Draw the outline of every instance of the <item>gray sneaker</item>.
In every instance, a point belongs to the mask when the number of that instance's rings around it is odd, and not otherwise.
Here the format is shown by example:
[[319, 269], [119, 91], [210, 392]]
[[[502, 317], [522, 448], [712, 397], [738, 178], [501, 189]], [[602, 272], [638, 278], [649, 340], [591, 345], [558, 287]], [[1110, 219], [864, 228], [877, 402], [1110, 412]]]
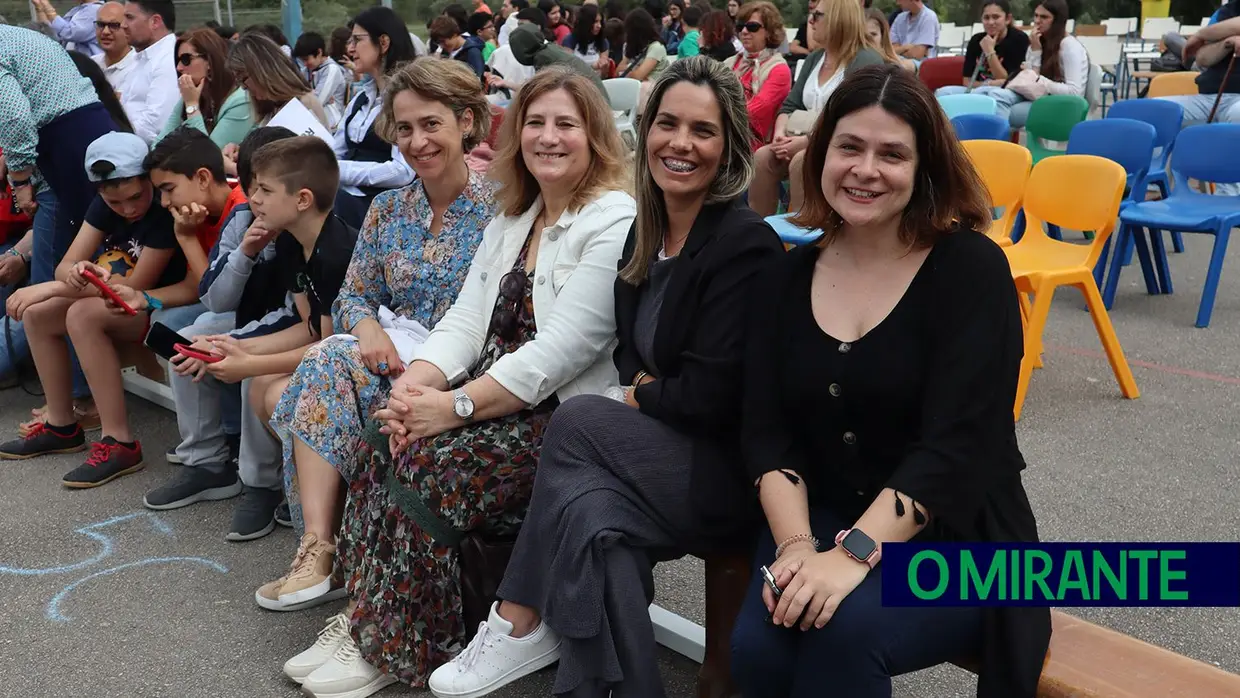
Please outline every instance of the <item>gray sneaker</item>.
[[283, 493], [279, 490], [262, 489], [245, 486], [243, 493], [234, 510], [230, 532], [226, 536], [226, 540], [238, 542], [254, 540], [270, 534], [276, 528], [275, 512], [283, 497]]
[[144, 505], [148, 508], [156, 510], [168, 510], [182, 508], [198, 502], [229, 499], [241, 493], [242, 486], [235, 473], [226, 468], [223, 472], [206, 469], [213, 466], [189, 467], [182, 466], [179, 475], [170, 483], [150, 491], [144, 498]]
[[293, 523], [289, 505], [287, 500], [283, 500], [277, 508], [275, 514], [275, 520], [278, 525], [288, 528], [293, 528]]

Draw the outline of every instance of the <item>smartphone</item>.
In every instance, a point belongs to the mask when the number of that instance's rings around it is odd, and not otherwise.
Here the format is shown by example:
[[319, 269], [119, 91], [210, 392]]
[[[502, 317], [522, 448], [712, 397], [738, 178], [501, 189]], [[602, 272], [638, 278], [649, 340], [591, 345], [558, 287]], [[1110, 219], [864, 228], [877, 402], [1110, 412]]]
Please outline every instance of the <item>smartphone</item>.
[[192, 342], [167, 326], [159, 322], [154, 322], [144, 341], [144, 345], [163, 358], [170, 360], [178, 354], [212, 363], [220, 361], [225, 357], [221, 355], [201, 352], [191, 347]]
[[776, 579], [770, 570], [765, 566], [761, 566], [760, 571], [766, 583], [773, 593], [776, 599], [780, 599], [782, 595], [782, 591], [778, 585]]
[[123, 309], [129, 316], [136, 316], [137, 312], [120, 298], [109, 286], [89, 270], [83, 270], [81, 273], [82, 277], [97, 288], [102, 293], [105, 298], [109, 299]]
[[186, 344], [178, 342], [172, 346], [176, 352], [190, 358], [198, 359], [207, 363], [215, 363], [220, 361], [225, 357], [219, 354], [202, 352]]

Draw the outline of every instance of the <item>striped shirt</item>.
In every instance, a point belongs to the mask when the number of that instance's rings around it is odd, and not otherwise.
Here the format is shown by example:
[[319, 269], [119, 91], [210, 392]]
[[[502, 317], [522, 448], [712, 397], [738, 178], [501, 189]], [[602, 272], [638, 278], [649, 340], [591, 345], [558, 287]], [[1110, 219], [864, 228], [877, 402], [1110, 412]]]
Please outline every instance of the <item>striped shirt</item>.
[[20, 27], [0, 26], [0, 150], [4, 150], [9, 170], [21, 171], [34, 166], [37, 155], [38, 131], [57, 118], [73, 110], [98, 102], [98, 98], [90, 81], [81, 75], [65, 50], [55, 41], [40, 33]]

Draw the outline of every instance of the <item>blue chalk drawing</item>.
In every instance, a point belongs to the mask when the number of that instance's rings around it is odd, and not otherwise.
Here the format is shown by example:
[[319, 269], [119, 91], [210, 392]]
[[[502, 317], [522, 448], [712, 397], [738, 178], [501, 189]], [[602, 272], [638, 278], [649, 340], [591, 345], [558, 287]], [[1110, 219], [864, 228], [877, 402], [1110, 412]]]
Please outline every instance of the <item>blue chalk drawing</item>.
[[102, 562], [114, 552], [112, 538], [99, 530], [119, 523], [140, 518], [147, 518], [155, 530], [170, 537], [173, 535], [171, 528], [155, 516], [147, 512], [137, 512], [115, 517], [77, 529], [75, 532], [86, 536], [98, 542], [100, 549], [95, 555], [75, 563], [47, 568], [23, 568], [0, 566], [0, 574], [9, 574], [23, 576], [40, 576], [62, 574], [86, 568]]
[[[103, 562], [115, 552], [114, 540], [102, 530], [120, 523], [141, 519], [147, 520], [156, 532], [173, 538], [173, 531], [167, 524], [150, 512], [136, 512], [115, 517], [79, 528], [75, 532], [91, 539], [98, 544], [98, 551], [93, 555], [74, 563], [42, 568], [26, 568], [0, 565], [0, 573], [21, 576], [44, 576], [68, 574], [98, 565]], [[100, 577], [108, 576], [127, 570], [155, 565], [182, 563], [202, 565], [222, 574], [228, 573], [228, 568], [216, 561], [200, 557], [153, 557], [119, 565], [91, 573], [70, 583], [57, 593], [46, 606], [45, 616], [50, 620], [59, 623], [67, 623], [71, 619], [61, 612], [61, 606], [69, 595], [79, 586]]]
[[200, 564], [221, 573], [228, 573], [228, 568], [212, 560], [196, 557], [165, 557], [161, 558], [150, 558], [117, 566], [112, 568], [93, 573], [70, 584], [55, 595], [46, 607], [46, 617], [50, 620], [63, 623], [71, 619], [60, 612], [60, 605], [70, 593], [79, 586], [96, 578], [111, 575], [129, 569], [158, 564], [177, 563], [189, 563]]

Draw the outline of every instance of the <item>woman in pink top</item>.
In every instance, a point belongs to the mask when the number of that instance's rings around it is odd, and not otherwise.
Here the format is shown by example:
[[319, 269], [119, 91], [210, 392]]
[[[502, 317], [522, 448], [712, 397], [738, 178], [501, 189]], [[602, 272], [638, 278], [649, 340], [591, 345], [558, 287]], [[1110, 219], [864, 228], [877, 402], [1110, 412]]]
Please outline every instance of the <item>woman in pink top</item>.
[[745, 3], [737, 14], [737, 33], [743, 48], [742, 52], [724, 61], [740, 80], [745, 91], [751, 129], [753, 133], [751, 146], [755, 151], [770, 140], [779, 108], [791, 90], [792, 82], [790, 69], [778, 50], [784, 39], [784, 29], [780, 13], [772, 3], [762, 1]]

